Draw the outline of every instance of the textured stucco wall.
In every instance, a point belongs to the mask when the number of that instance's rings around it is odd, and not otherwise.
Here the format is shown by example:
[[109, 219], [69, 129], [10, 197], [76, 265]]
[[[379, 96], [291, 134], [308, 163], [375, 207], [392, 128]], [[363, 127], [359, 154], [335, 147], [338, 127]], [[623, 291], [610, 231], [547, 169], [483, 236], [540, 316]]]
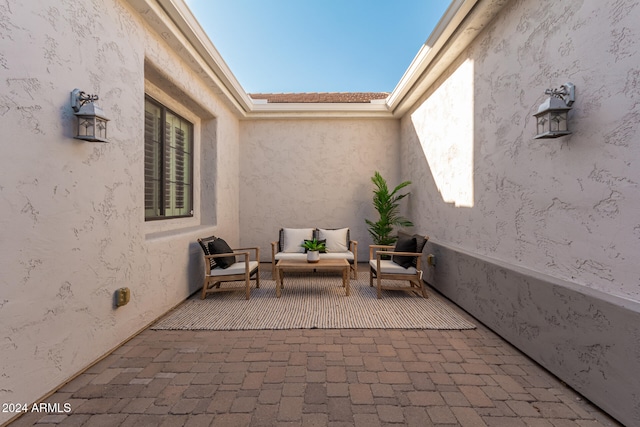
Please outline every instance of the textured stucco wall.
[[[559, 6], [556, 2], [516, 1], [509, 3], [492, 23], [458, 59], [418, 105], [402, 119], [402, 164], [408, 178], [420, 183], [421, 192], [411, 199], [411, 210], [417, 224], [439, 240], [475, 252], [636, 301], [640, 300], [640, 276], [636, 259], [640, 252], [639, 185], [640, 179], [638, 134], [640, 112], [640, 6], [637, 1], [568, 1]], [[577, 99], [569, 118], [574, 134], [560, 139], [534, 140], [535, 122], [532, 115], [545, 97], [544, 90], [569, 81], [576, 85]]]
[[[3, 142], [0, 146], [0, 271], [0, 402], [33, 402], [165, 312], [201, 285], [201, 257], [195, 239], [223, 228], [231, 243], [238, 243], [238, 121], [183, 62], [169, 50], [163, 39], [149, 30], [128, 5], [116, 1], [58, 0], [41, 2], [36, 8], [29, 2], [10, 2], [0, 6], [0, 108]], [[202, 136], [197, 142], [204, 154], [198, 156], [202, 193], [196, 218], [162, 225], [145, 225], [143, 199], [143, 113], [144, 91], [156, 84], [165, 85], [172, 108], [191, 106]], [[75, 88], [100, 95], [99, 104], [109, 118], [109, 144], [85, 143], [71, 138], [75, 121], [69, 102], [70, 91]], [[131, 287], [131, 303], [116, 310], [113, 306], [113, 292], [121, 286]], [[148, 64], [158, 64], [174, 84], [150, 74], [154, 83], [145, 80], [145, 57]], [[2, 413], [0, 423], [12, 414]]]
[[424, 279], [464, 309], [597, 405], [628, 426], [640, 425], [640, 376], [633, 374], [640, 371], [640, 360], [636, 355], [640, 354], [640, 303], [621, 298], [524, 268], [520, 268], [443, 244], [431, 239], [425, 247], [425, 253], [433, 253], [438, 261], [435, 268], [429, 268]]
[[358, 241], [359, 262], [368, 259], [368, 246], [371, 242], [364, 219], [376, 219], [376, 213], [372, 205], [372, 189], [371, 177], [377, 169], [394, 187], [399, 181], [399, 121], [371, 119], [294, 119], [288, 120], [241, 121], [240, 196], [240, 231], [242, 246], [260, 246], [263, 261], [271, 261], [271, 242], [278, 239], [278, 230], [283, 227], [322, 227], [327, 228], [350, 227], [352, 239]]
[[[430, 269], [425, 279], [473, 315], [627, 425], [639, 425], [638, 382], [628, 377], [638, 371], [638, 330], [627, 322], [637, 322], [640, 282], [637, 255], [640, 251], [640, 181], [638, 133], [640, 122], [640, 1], [578, 1], [554, 2], [532, 0], [510, 2], [401, 121], [402, 169], [407, 178], [419, 184], [410, 201], [411, 218], [434, 239], [427, 251], [436, 252], [437, 266]], [[575, 83], [577, 99], [569, 118], [574, 134], [560, 139], [536, 140], [533, 114], [545, 97], [544, 90], [567, 82]]]

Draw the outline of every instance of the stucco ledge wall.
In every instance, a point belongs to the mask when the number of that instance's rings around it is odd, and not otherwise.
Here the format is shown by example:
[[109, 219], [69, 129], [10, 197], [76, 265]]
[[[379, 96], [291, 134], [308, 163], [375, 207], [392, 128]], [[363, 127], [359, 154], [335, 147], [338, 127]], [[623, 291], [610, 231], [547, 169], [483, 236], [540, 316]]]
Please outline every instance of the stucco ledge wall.
[[424, 278], [429, 284], [512, 344], [625, 425], [640, 425], [640, 310], [640, 303], [610, 295], [533, 271], [474, 254], [430, 239], [424, 253], [436, 255], [436, 265], [427, 271]]

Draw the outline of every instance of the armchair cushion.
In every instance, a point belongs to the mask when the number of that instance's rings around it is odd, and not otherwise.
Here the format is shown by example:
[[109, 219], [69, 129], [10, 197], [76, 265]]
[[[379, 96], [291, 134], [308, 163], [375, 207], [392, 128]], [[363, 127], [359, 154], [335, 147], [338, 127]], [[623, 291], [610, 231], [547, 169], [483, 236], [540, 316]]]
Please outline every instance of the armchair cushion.
[[427, 238], [418, 234], [415, 234], [412, 236], [416, 238], [416, 251], [414, 251], [421, 254], [427, 242]]
[[[334, 252], [320, 253], [320, 259], [345, 259], [351, 263], [355, 263], [354, 262], [355, 257], [352, 251], [338, 253]], [[280, 252], [274, 255], [274, 261], [285, 260], [306, 260], [306, 254], [302, 253], [290, 253]]]
[[[415, 253], [417, 249], [416, 244], [416, 237], [409, 237], [399, 236], [397, 242], [395, 246], [394, 252], [408, 252]], [[392, 261], [404, 268], [408, 268], [412, 266], [413, 262], [414, 256], [406, 255], [392, 255]]]
[[372, 259], [369, 263], [373, 270], [376, 271], [376, 274], [391, 274], [412, 275], [416, 274], [417, 269], [413, 266], [410, 266], [407, 268], [401, 266], [391, 260], [380, 260], [380, 271], [377, 271], [377, 259]]
[[[240, 275], [246, 272], [246, 262], [236, 262], [225, 269], [215, 269], [211, 270], [211, 277], [220, 277], [232, 275]], [[252, 275], [259, 265], [258, 261], [249, 261], [249, 271]]]
[[349, 235], [348, 237], [349, 230], [348, 228], [334, 229], [323, 229], [321, 227], [318, 231], [319, 235], [319, 239], [326, 240], [326, 246], [327, 252], [344, 252], [349, 251]]
[[[416, 240], [416, 244], [415, 253], [422, 253], [423, 250], [428, 240], [428, 236], [424, 236], [419, 234], [415, 234], [411, 235], [407, 233], [400, 231], [398, 233], [398, 238], [409, 238], [414, 237]], [[416, 266], [417, 259], [412, 256], [411, 265]]]
[[[208, 248], [211, 255], [215, 255], [229, 253], [233, 253], [232, 249], [229, 246], [226, 241], [220, 238], [216, 239], [208, 243]], [[215, 258], [216, 265], [224, 269], [225, 269], [232, 265], [236, 262], [236, 257], [232, 255], [223, 257]]]
[[[209, 252], [208, 242], [215, 240], [217, 238], [214, 236], [209, 236], [211, 237], [201, 238], [203, 239], [198, 239], [198, 242], [202, 249], [205, 255], [211, 255], [210, 250]], [[211, 257], [209, 260], [209, 266], [210, 270], [215, 268], [216, 266], [215, 260]]]
[[301, 245], [303, 244], [304, 240], [311, 240], [313, 237], [313, 228], [298, 229], [288, 228], [283, 228], [283, 239], [282, 252], [293, 253], [304, 253], [304, 249]]

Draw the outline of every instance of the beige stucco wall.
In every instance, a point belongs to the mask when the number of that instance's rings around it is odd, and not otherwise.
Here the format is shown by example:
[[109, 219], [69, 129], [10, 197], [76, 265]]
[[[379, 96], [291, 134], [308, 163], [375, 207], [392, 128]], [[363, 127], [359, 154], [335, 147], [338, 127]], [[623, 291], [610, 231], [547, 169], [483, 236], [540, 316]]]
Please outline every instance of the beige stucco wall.
[[[638, 130], [640, 114], [640, 4], [630, 1], [565, 1], [560, 8], [557, 2], [531, 0], [510, 3], [402, 120], [402, 168], [407, 178], [418, 184], [410, 203], [412, 218], [434, 238], [443, 243], [635, 301], [640, 301], [640, 281], [636, 260], [640, 249], [640, 193], [638, 185], [640, 181]], [[556, 88], [567, 81], [576, 84], [577, 99], [569, 118], [574, 134], [560, 139], [536, 140], [533, 114], [544, 98], [545, 88]]]
[[[215, 233], [235, 245], [260, 246], [263, 261], [270, 260], [270, 246], [280, 227], [350, 227], [359, 245], [359, 261], [367, 261], [369, 239], [364, 218], [375, 219], [370, 178], [378, 169], [393, 186], [405, 179], [413, 180], [407, 213], [418, 230], [447, 245], [585, 287], [639, 302], [640, 294], [635, 256], [640, 248], [638, 145], [640, 59], [638, 52], [640, 5], [631, 1], [566, 1], [560, 9], [555, 2], [512, 1], [402, 120], [329, 118], [236, 120], [209, 80], [171, 30], [159, 35], [145, 23], [161, 28], [172, 23], [154, 19], [142, 0], [116, 1], [48, 0], [35, 7], [25, 2], [0, 8], [0, 74], [3, 86], [0, 97], [4, 141], [0, 149], [0, 360], [0, 402], [33, 402], [174, 306], [201, 285], [201, 255], [195, 238]], [[196, 211], [193, 219], [145, 223], [143, 209], [143, 101], [145, 91], [196, 124]], [[543, 91], [568, 81], [577, 85], [577, 100], [571, 118], [574, 135], [556, 140], [534, 140], [533, 114], [544, 98]], [[99, 103], [109, 117], [109, 144], [85, 143], [72, 139], [73, 118], [68, 93], [75, 87], [100, 95]], [[115, 310], [112, 293], [122, 285], [132, 288], [132, 303]], [[489, 295], [499, 307], [507, 294]]]
[[359, 261], [366, 261], [368, 257], [368, 246], [371, 242], [364, 219], [377, 219], [372, 203], [373, 185], [370, 180], [376, 170], [380, 171], [390, 184], [395, 186], [400, 178], [399, 165], [399, 121], [394, 119], [291, 119], [247, 121], [241, 122], [240, 195], [240, 232], [242, 246], [260, 246], [263, 261], [271, 261], [271, 242], [277, 240], [279, 228], [320, 227], [329, 228], [350, 227], [352, 239], [358, 241]]
[[[151, 31], [127, 4], [116, 1], [58, 0], [41, 2], [36, 9], [30, 2], [13, 2], [0, 8], [0, 46], [1, 108], [3, 142], [0, 146], [0, 272], [0, 402], [33, 402], [119, 344], [185, 298], [201, 285], [201, 256], [195, 238], [222, 230], [232, 244], [238, 244], [239, 164], [239, 127], [238, 120], [184, 62], [168, 50], [164, 39]], [[153, 93], [195, 122], [200, 153], [197, 157], [198, 208], [194, 219], [160, 224], [145, 224], [143, 201], [143, 104], [145, 90]], [[75, 88], [100, 95], [99, 104], [109, 118], [109, 144], [79, 142], [71, 137], [75, 119], [69, 104], [70, 91]], [[131, 303], [114, 309], [114, 291], [124, 285], [131, 289]], [[152, 73], [151, 63], [171, 78], [171, 83]], [[12, 414], [1, 413], [0, 424]], [[145, 84], [145, 60], [149, 79]]]
[[[636, 1], [551, 1], [527, 0], [509, 2], [401, 121], [402, 172], [417, 185], [409, 204], [412, 219], [432, 237], [426, 251], [436, 254], [437, 264], [425, 273], [427, 282], [625, 425], [639, 425], [638, 382], [630, 372], [638, 372], [640, 274], [636, 263], [640, 247], [640, 181], [638, 133], [640, 124], [640, 4]], [[545, 98], [544, 91], [568, 82], [575, 83], [577, 98], [569, 117], [573, 135], [557, 139], [537, 140], [533, 115]]]

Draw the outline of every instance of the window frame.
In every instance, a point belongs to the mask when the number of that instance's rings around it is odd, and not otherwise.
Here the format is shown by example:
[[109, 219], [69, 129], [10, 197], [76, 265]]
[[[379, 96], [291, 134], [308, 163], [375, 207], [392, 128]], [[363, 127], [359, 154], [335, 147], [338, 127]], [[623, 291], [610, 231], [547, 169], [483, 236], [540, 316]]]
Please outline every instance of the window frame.
[[194, 178], [195, 172], [194, 168], [195, 164], [195, 138], [196, 124], [185, 117], [155, 98], [145, 93], [144, 99], [145, 103], [144, 111], [146, 115], [146, 103], [149, 102], [160, 110], [160, 120], [163, 125], [166, 125], [167, 113], [169, 113], [177, 118], [181, 121], [189, 125], [188, 152], [184, 152], [189, 162], [188, 167], [189, 171], [182, 183], [189, 188], [188, 199], [187, 213], [183, 215], [166, 215], [165, 190], [167, 185], [166, 166], [166, 132], [160, 131], [160, 150], [159, 168], [160, 174], [159, 207], [160, 215], [147, 215], [146, 197], [147, 189], [147, 151], [146, 128], [143, 132], [144, 144], [144, 216], [145, 222], [158, 221], [185, 218], [193, 218], [195, 215], [195, 185]]

